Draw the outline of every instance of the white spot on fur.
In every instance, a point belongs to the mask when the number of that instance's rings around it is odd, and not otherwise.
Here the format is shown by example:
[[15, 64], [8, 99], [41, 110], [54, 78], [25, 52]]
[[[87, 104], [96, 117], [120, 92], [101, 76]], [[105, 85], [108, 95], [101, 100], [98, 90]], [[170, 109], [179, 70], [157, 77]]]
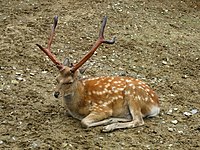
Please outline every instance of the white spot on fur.
[[119, 99], [123, 99], [123, 96], [121, 95], [118, 96]]
[[141, 98], [141, 97], [138, 95], [137, 97], [140, 102]]
[[145, 92], [150, 92], [150, 89], [148, 88], [144, 89], [147, 91]]
[[112, 79], [109, 79], [108, 82], [112, 82]]
[[108, 103], [106, 102], [102, 104], [103, 107], [107, 107], [108, 105]]
[[123, 91], [125, 89], [123, 88], [118, 88], [119, 91]]
[[126, 80], [127, 83], [133, 82], [130, 80]]
[[110, 83], [108, 83], [105, 85], [105, 89], [106, 88], [110, 87]]
[[103, 104], [103, 101], [99, 101], [99, 104]]
[[145, 97], [145, 101], [147, 102], [148, 101], [148, 97]]
[[142, 86], [138, 86], [138, 88], [144, 90]]
[[151, 95], [153, 98], [155, 96], [152, 92]]
[[130, 95], [130, 91], [125, 91], [125, 95]]
[[92, 95], [93, 94], [89, 91], [88, 90], [88, 95]]

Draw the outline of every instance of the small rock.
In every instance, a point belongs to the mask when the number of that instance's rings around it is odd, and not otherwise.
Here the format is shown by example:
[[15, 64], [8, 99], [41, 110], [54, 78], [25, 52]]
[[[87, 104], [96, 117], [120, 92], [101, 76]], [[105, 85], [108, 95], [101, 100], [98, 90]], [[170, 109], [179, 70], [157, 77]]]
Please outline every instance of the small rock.
[[171, 123], [176, 124], [179, 122], [176, 120], [172, 120]]
[[168, 131], [173, 132], [174, 130], [174, 129], [169, 127], [168, 130]]
[[21, 77], [16, 77], [17, 80], [21, 81], [25, 81], [25, 79]]
[[14, 73], [17, 75], [21, 75], [21, 73], [19, 72]]
[[34, 73], [30, 73], [31, 77], [32, 76], [36, 75]]
[[34, 141], [31, 145], [31, 148], [37, 148], [38, 146], [39, 145], [35, 142]]
[[16, 80], [11, 80], [11, 83], [16, 85], [16, 84], [20, 83]]
[[162, 64], [167, 65], [167, 61], [164, 61], [163, 59]]
[[193, 116], [195, 114], [199, 111], [197, 109], [193, 109], [190, 111]]
[[13, 138], [11, 139], [15, 141], [17, 139], [15, 137], [11, 137]]
[[175, 95], [174, 94], [170, 94], [170, 96], [174, 97]]
[[0, 144], [3, 144], [4, 143], [1, 139], [0, 142]]
[[179, 108], [174, 108], [175, 111], [179, 110], [177, 109]]
[[168, 115], [171, 114], [172, 114], [173, 110], [171, 108], [167, 113]]
[[62, 143], [62, 146], [63, 148], [70, 147], [72, 148], [73, 147], [72, 144], [66, 143]]
[[110, 60], [114, 62], [115, 60], [116, 59], [112, 59]]
[[169, 147], [172, 147], [173, 145], [174, 144], [169, 144]]
[[182, 134], [184, 132], [182, 131], [178, 131], [178, 133]]
[[191, 116], [192, 114], [193, 113], [187, 112], [182, 113], [186, 116]]
[[48, 72], [46, 71], [42, 71], [43, 74], [46, 74]]

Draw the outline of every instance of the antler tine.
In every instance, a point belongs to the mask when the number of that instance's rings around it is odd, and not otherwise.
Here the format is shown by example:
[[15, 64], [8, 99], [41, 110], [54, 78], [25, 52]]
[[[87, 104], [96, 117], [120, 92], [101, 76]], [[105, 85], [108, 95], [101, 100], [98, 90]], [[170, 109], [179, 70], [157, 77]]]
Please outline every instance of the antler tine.
[[58, 22], [58, 18], [56, 15], [54, 18], [54, 23], [52, 27], [52, 29], [48, 43], [47, 48], [43, 48], [41, 45], [37, 44], [36, 45], [45, 53], [56, 66], [60, 71], [63, 70], [64, 67], [61, 62], [60, 63], [52, 53], [50, 50], [54, 35], [55, 35], [55, 30]]
[[105, 16], [102, 23], [101, 30], [100, 28], [99, 36], [96, 42], [88, 53], [76, 64], [74, 66], [71, 70], [72, 74], [73, 73], [79, 68], [92, 56], [99, 46], [103, 43], [110, 44], [114, 44], [115, 42], [115, 38], [114, 36], [112, 40], [105, 40], [104, 37], [103, 33], [104, 35], [104, 31], [106, 24], [107, 20], [107, 16]]

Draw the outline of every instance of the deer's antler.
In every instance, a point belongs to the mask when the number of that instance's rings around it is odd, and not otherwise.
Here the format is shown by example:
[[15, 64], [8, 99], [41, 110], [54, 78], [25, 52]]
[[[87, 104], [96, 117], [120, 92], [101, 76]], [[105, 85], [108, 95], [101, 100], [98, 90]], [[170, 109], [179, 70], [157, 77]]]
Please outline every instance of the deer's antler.
[[76, 64], [72, 67], [71, 72], [73, 73], [79, 68], [92, 56], [99, 46], [103, 43], [110, 44], [114, 44], [115, 42], [115, 38], [114, 36], [112, 40], [105, 40], [104, 37], [103, 33], [104, 35], [104, 30], [106, 25], [107, 19], [107, 17], [104, 17], [102, 25], [100, 30], [99, 37], [96, 42], [88, 53]]
[[64, 65], [59, 61], [57, 60], [55, 56], [54, 56], [50, 50], [54, 35], [55, 35], [55, 30], [57, 25], [58, 19], [58, 18], [56, 15], [54, 18], [54, 23], [52, 27], [52, 29], [48, 43], [47, 48], [43, 48], [41, 45], [37, 44], [36, 45], [47, 55], [56, 66], [61, 72], [64, 68]]

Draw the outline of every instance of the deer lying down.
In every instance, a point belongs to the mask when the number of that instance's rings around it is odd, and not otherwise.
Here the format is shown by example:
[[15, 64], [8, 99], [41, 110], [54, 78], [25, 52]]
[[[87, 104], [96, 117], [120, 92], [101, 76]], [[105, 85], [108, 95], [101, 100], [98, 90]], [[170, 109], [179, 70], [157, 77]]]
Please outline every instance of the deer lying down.
[[103, 35], [105, 26], [106, 25], [107, 17], [104, 18], [98, 39], [88, 54], [81, 60], [77, 64], [71, 65], [67, 58], [63, 64], [57, 60], [50, 50], [51, 45], [58, 19], [58, 17], [54, 17], [54, 23], [48, 44], [47, 48], [43, 48], [43, 47], [37, 44], [36, 45], [49, 57], [59, 70], [60, 74], [56, 79], [58, 83], [57, 87], [55, 91], [54, 95], [57, 99], [61, 95], [64, 99], [65, 105], [68, 112], [71, 116], [80, 120], [83, 127], [92, 127], [97, 126], [104, 125], [103, 132], [107, 132], [112, 131], [116, 129], [129, 128], [140, 126], [144, 124], [143, 117], [150, 116], [154, 116], [158, 114], [160, 110], [158, 97], [153, 90], [148, 87], [145, 83], [137, 79], [129, 77], [98, 77], [86, 79], [80, 79], [79, 73], [84, 70], [79, 69], [93, 54], [96, 50], [102, 43], [111, 44], [115, 43], [115, 37], [111, 40], [105, 40]]

